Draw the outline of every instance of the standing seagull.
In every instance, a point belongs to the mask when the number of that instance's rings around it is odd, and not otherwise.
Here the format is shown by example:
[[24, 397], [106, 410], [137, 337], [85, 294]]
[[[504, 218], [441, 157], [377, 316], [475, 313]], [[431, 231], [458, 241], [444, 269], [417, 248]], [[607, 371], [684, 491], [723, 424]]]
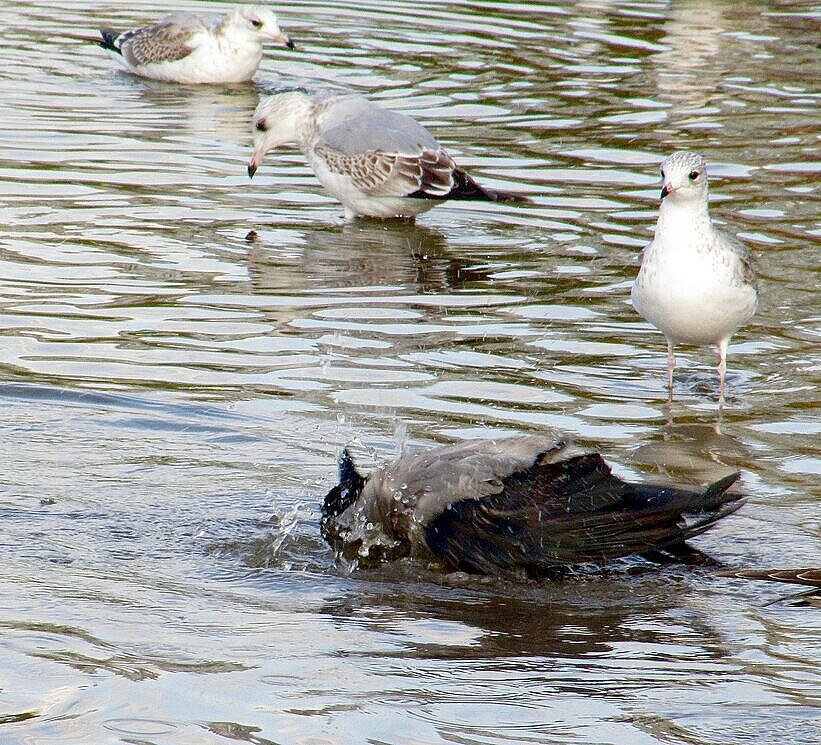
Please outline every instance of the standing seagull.
[[600, 564], [636, 553], [661, 560], [689, 558], [698, 552], [685, 545], [685, 540], [700, 534], [744, 504], [740, 495], [726, 492], [740, 475], [734, 472], [700, 490], [626, 482], [615, 476], [600, 455], [576, 450], [567, 440], [535, 436], [522, 436], [491, 440], [477, 440], [404, 454], [397, 461], [362, 477], [345, 449], [339, 463], [340, 483], [326, 495], [322, 508], [321, 535], [341, 555], [363, 567], [408, 556], [471, 573], [502, 574], [515, 570], [538, 576], [563, 567], [587, 563]]
[[108, 30], [100, 30], [103, 41], [98, 43], [132, 73], [157, 80], [190, 84], [209, 83], [235, 83], [250, 80], [257, 70], [262, 57], [262, 43], [267, 40], [278, 41], [293, 50], [293, 42], [279, 28], [275, 16], [269, 9], [259, 6], [241, 6], [226, 15], [181, 12], [169, 15], [157, 23], [120, 33]]
[[731, 335], [754, 315], [757, 305], [756, 281], [749, 250], [736, 239], [717, 230], [713, 225], [709, 214], [706, 163], [701, 155], [681, 150], [664, 159], [661, 171], [663, 186], [658, 220], [653, 241], [644, 249], [641, 267], [632, 289], [632, 301], [636, 310], [666, 336], [668, 351], [668, 390], [671, 398], [674, 361], [673, 345], [677, 343], [702, 345], [717, 344], [719, 354], [719, 401], [723, 403], [727, 347]]
[[255, 152], [248, 166], [249, 176], [253, 176], [265, 154], [273, 147], [292, 142], [304, 153], [311, 168], [327, 190], [344, 205], [346, 220], [359, 216], [382, 218], [412, 218], [448, 199], [477, 200], [497, 202], [527, 202], [524, 196], [484, 188], [458, 166], [429, 132], [409, 116], [382, 108], [359, 95], [313, 95], [301, 88], [276, 93], [258, 104], [253, 120]]

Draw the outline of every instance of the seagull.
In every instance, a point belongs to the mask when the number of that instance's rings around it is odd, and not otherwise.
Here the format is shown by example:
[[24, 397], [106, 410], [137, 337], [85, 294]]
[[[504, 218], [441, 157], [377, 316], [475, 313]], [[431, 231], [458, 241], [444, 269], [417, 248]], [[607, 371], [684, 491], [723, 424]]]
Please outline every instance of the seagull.
[[180, 12], [169, 15], [155, 24], [141, 27], [121, 33], [109, 30], [101, 30], [102, 41], [97, 43], [133, 74], [158, 80], [190, 84], [211, 83], [236, 83], [250, 80], [257, 70], [262, 57], [262, 43], [268, 40], [277, 41], [293, 50], [294, 44], [279, 28], [275, 16], [269, 9], [259, 6], [240, 6], [226, 14]]
[[279, 145], [293, 143], [304, 153], [310, 166], [327, 191], [344, 205], [346, 221], [358, 216], [382, 218], [413, 218], [448, 199], [479, 200], [497, 202], [527, 202], [524, 196], [484, 188], [460, 168], [430, 133], [413, 119], [405, 114], [385, 109], [357, 94], [313, 94], [303, 89], [294, 89], [276, 93], [260, 102], [253, 117], [255, 151], [248, 167], [249, 177], [253, 176], [266, 153]]
[[734, 472], [700, 490], [626, 482], [618, 478], [599, 454], [576, 450], [567, 439], [538, 436], [520, 436], [490, 440], [477, 440], [412, 452], [363, 478], [346, 448], [339, 459], [339, 483], [326, 494], [322, 508], [321, 535], [341, 557], [363, 568], [406, 557], [473, 574], [499, 575], [518, 570], [537, 577], [579, 564], [602, 565], [613, 559], [638, 554], [661, 562], [691, 557], [698, 552], [683, 543], [741, 507], [742, 495], [726, 493], [741, 474]]
[[640, 271], [632, 287], [632, 301], [636, 310], [666, 336], [668, 351], [668, 393], [672, 397], [673, 370], [676, 363], [673, 350], [674, 344], [718, 345], [719, 401], [723, 403], [728, 342], [732, 334], [751, 319], [757, 308], [757, 286], [750, 251], [735, 238], [716, 229], [709, 216], [706, 162], [701, 155], [686, 150], [669, 155], [662, 163], [661, 174], [663, 182], [658, 220], [653, 240], [644, 250]]

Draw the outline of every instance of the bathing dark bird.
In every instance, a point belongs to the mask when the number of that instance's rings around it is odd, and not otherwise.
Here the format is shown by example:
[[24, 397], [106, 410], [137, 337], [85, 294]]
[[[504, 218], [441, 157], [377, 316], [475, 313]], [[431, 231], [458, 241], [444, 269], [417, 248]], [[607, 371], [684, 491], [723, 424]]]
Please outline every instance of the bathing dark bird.
[[341, 557], [365, 567], [407, 556], [470, 573], [489, 574], [523, 571], [532, 576], [545, 576], [565, 567], [590, 563], [601, 565], [620, 557], [639, 554], [653, 559], [678, 560], [692, 552], [684, 541], [700, 534], [742, 505], [741, 495], [726, 492], [740, 475], [734, 472], [699, 491], [668, 486], [628, 483], [615, 476], [599, 454], [575, 450], [568, 441], [534, 436], [522, 436], [502, 439], [473, 441], [409, 453], [363, 478], [346, 449], [339, 460], [340, 483], [327, 493], [322, 509], [321, 533]]

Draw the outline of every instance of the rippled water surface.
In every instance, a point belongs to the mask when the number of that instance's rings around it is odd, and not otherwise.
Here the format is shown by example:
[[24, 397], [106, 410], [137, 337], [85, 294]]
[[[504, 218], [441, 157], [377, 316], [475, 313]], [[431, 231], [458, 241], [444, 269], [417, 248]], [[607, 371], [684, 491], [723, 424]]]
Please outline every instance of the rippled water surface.
[[[676, 566], [531, 586], [438, 575], [411, 565], [348, 575], [318, 537], [319, 499], [335, 478], [335, 455], [348, 443], [366, 470], [409, 446], [555, 428], [602, 452], [622, 476], [701, 482], [740, 468], [748, 504], [696, 543], [729, 566], [818, 565], [821, 544], [818, 390], [819, 17], [808, 2], [669, 2], [294, 2], [277, 8], [282, 25], [298, 42], [297, 52], [269, 48], [254, 83], [222, 89], [153, 83], [124, 74], [90, 41], [98, 28], [147, 23], [172, 8], [226, 8], [219, 3], [0, 2], [0, 215], [0, 743], [514, 743], [664, 744], [815, 743], [821, 738], [821, 618], [818, 610], [776, 601], [788, 588], [714, 577], [714, 569]], [[463, 166], [488, 185], [520, 189], [534, 199], [530, 207], [450, 203], [422, 216], [416, 225], [347, 224], [293, 149], [272, 155], [249, 183], [250, 118], [262, 88], [305, 81], [361, 91], [426, 123]], [[760, 278], [760, 311], [731, 343], [727, 401], [719, 427], [713, 352], [682, 347], [673, 405], [666, 405], [664, 339], [629, 306], [629, 288], [656, 217], [661, 157], [679, 147], [699, 150], [710, 162], [713, 216], [755, 250]]]

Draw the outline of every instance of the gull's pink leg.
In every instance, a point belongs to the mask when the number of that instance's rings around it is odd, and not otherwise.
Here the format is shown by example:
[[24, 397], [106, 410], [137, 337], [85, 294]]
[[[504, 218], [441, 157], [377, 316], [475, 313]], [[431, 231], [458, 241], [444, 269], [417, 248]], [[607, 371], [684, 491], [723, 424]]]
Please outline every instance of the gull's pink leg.
[[667, 372], [668, 394], [670, 400], [672, 400], [673, 392], [673, 373], [676, 363], [675, 357], [673, 351], [673, 342], [669, 339], [667, 339]]
[[721, 406], [724, 401], [725, 380], [726, 370], [726, 360], [729, 338], [725, 338], [718, 341], [719, 361], [718, 367], [719, 381], [719, 405]]

